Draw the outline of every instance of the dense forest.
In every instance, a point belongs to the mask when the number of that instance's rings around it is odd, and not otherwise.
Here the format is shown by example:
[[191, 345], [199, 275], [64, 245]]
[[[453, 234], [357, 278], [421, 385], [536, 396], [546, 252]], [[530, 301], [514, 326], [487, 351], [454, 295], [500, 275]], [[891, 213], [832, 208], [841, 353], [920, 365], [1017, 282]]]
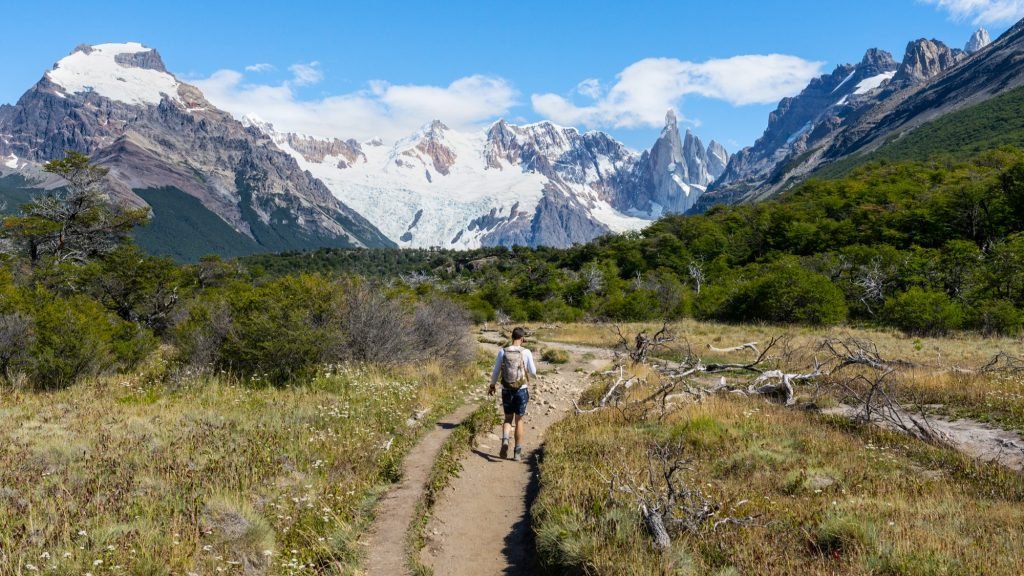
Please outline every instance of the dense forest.
[[513, 320], [564, 321], [583, 319], [634, 320], [692, 317], [734, 322], [800, 323], [826, 325], [848, 322], [898, 327], [910, 333], [939, 334], [961, 328], [988, 333], [1017, 334], [1024, 318], [1024, 151], [1010, 147], [976, 155], [967, 161], [875, 162], [838, 179], [810, 181], [784, 194], [780, 199], [752, 205], [720, 206], [701, 216], [668, 216], [639, 233], [607, 236], [569, 249], [487, 248], [466, 252], [439, 250], [372, 251], [358, 250], [325, 250], [245, 257], [242, 262], [252, 275], [273, 277], [302, 272], [367, 276], [422, 294], [442, 292], [464, 303], [479, 321], [508, 317]]

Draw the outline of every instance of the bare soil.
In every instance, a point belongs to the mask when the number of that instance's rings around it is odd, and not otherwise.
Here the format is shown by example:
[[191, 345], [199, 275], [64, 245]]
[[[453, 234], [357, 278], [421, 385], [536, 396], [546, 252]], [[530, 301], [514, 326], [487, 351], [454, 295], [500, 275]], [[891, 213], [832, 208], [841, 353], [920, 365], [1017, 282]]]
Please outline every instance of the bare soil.
[[[463, 470], [444, 491], [436, 504], [426, 530], [426, 545], [419, 560], [439, 575], [531, 575], [539, 572], [535, 557], [534, 535], [528, 512], [538, 490], [538, 460], [541, 456], [546, 430], [573, 409], [572, 402], [585, 387], [590, 373], [607, 365], [611, 357], [611, 351], [577, 346], [544, 343], [544, 347], [558, 348], [570, 352], [568, 364], [554, 365], [537, 361], [541, 377], [530, 384], [530, 400], [526, 420], [526, 436], [524, 440], [524, 460], [520, 462], [499, 459], [501, 427], [497, 427], [479, 440], [477, 445], [462, 462]], [[495, 400], [496, 409], [500, 409], [500, 400]]]

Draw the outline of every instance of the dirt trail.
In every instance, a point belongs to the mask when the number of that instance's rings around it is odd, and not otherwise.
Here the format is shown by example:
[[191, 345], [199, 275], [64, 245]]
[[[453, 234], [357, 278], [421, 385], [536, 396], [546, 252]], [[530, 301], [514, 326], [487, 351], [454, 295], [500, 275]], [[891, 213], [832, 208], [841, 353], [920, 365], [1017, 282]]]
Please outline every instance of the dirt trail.
[[[441, 494], [426, 528], [426, 545], [419, 560], [439, 576], [532, 575], [540, 572], [535, 562], [535, 545], [529, 510], [538, 491], [538, 457], [548, 428], [572, 410], [572, 402], [586, 386], [589, 373], [607, 366], [613, 355], [610, 350], [587, 346], [556, 343], [535, 344], [530, 348], [557, 348], [570, 352], [570, 363], [557, 366], [537, 360], [542, 376], [530, 383], [530, 403], [527, 417], [526, 452], [523, 462], [499, 459], [497, 453], [500, 446], [500, 425], [478, 440], [478, 446], [462, 459], [462, 471]], [[437, 424], [407, 457], [403, 467], [403, 481], [379, 503], [375, 522], [365, 540], [369, 553], [366, 573], [372, 576], [393, 576], [409, 573], [405, 565], [405, 538], [436, 455], [452, 428], [469, 415], [485, 395], [486, 384], [481, 382], [480, 392], [470, 397], [470, 402]], [[950, 421], [930, 416], [931, 425], [948, 437], [953, 447], [973, 457], [997, 462], [1018, 471], [1024, 468], [1024, 439], [1015, 433], [997, 429], [969, 420]], [[489, 351], [496, 352], [497, 344], [484, 344]], [[842, 406], [832, 412], [843, 413]]]
[[393, 576], [407, 574], [405, 550], [407, 530], [413, 519], [417, 504], [423, 492], [439, 450], [454, 428], [472, 413], [477, 404], [466, 404], [438, 422], [423, 438], [404, 460], [401, 482], [395, 486], [378, 502], [375, 514], [375, 520], [364, 539], [368, 554], [366, 568], [368, 575]]
[[[941, 416], [929, 415], [926, 422], [953, 448], [970, 457], [983, 461], [995, 463], [1017, 471], [1024, 471], [1024, 439], [1018, 433], [990, 426], [984, 423], [969, 419], [950, 420]], [[842, 404], [836, 407], [824, 410], [825, 414], [835, 414], [852, 418], [860, 413], [852, 406]], [[880, 426], [891, 429], [895, 427], [879, 418], [871, 419]]]
[[462, 462], [463, 469], [437, 501], [426, 531], [426, 546], [421, 555], [421, 562], [440, 576], [472, 575], [476, 576], [530, 574], [539, 573], [535, 564], [535, 548], [528, 510], [538, 491], [537, 459], [547, 429], [572, 409], [572, 402], [586, 385], [588, 373], [607, 365], [612, 353], [606, 350], [551, 343], [545, 343], [533, 349], [543, 347], [564, 349], [570, 353], [570, 363], [557, 366], [537, 361], [542, 376], [530, 384], [530, 400], [526, 422], [525, 455], [523, 463], [499, 459], [497, 455], [500, 444], [500, 426], [481, 438], [478, 445]]

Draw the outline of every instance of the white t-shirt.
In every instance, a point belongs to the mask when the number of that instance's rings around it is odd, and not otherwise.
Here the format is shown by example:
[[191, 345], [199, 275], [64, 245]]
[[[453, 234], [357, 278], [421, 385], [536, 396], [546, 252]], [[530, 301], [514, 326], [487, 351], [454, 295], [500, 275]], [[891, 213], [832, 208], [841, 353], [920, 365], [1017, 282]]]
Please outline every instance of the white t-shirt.
[[[491, 377], [491, 386], [496, 385], [501, 372], [501, 368], [504, 357], [504, 348], [500, 348], [498, 353]], [[536, 376], [537, 372], [532, 353], [529, 349], [521, 347], [522, 352], [525, 365], [529, 374]], [[527, 384], [523, 384], [522, 388], [527, 388]]]

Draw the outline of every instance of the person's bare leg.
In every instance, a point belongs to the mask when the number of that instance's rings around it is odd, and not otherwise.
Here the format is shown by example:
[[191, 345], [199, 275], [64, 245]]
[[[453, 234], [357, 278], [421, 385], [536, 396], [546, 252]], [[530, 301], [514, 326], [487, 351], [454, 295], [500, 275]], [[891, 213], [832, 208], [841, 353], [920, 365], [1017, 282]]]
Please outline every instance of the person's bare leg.
[[502, 430], [501, 448], [499, 454], [500, 458], [508, 458], [509, 442], [509, 438], [513, 425], [514, 414], [505, 414]]
[[523, 441], [525, 425], [524, 426], [523, 416], [519, 416], [517, 415], [515, 419], [515, 444], [517, 448], [522, 445]]
[[[506, 414], [503, 425], [502, 434], [502, 439], [508, 439], [512, 433], [513, 423], [516, 414]], [[518, 431], [517, 436], [518, 438]]]

